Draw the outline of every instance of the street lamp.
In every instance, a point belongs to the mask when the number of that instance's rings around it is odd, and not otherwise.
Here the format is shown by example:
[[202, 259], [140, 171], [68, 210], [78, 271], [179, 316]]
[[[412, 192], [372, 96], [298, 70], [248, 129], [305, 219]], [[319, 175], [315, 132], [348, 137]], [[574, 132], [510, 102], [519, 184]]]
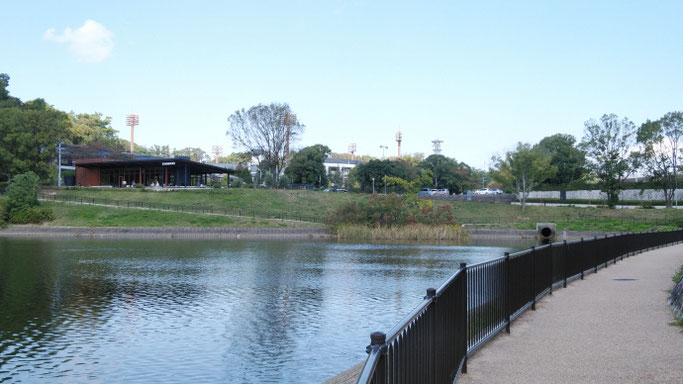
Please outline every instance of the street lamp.
[[372, 193], [375, 194], [375, 179], [376, 178], [372, 177]]
[[64, 144], [60, 141], [58, 144], [58, 178], [57, 183], [58, 187], [61, 187], [62, 184], [61, 179], [62, 179], [61, 172], [62, 166], [61, 162], [62, 144]]
[[380, 147], [382, 150], [382, 159], [383, 161], [385, 157], [384, 152], [385, 149], [388, 149], [388, 146], [384, 145], [380, 145]]

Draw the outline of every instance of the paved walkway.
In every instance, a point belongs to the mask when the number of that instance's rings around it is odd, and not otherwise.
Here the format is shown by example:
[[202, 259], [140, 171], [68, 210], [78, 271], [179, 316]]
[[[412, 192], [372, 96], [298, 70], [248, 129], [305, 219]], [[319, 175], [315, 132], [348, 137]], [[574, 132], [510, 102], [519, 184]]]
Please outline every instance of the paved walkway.
[[[468, 361], [468, 373], [460, 376], [459, 383], [683, 383], [683, 329], [668, 324], [674, 319], [667, 303], [667, 290], [673, 287], [672, 276], [683, 263], [683, 244], [636, 255], [586, 276], [585, 280], [570, 283], [566, 289], [558, 289], [538, 302], [536, 311], [529, 310], [512, 323], [511, 334], [501, 333], [474, 354]], [[627, 281], [613, 279], [637, 279]]]

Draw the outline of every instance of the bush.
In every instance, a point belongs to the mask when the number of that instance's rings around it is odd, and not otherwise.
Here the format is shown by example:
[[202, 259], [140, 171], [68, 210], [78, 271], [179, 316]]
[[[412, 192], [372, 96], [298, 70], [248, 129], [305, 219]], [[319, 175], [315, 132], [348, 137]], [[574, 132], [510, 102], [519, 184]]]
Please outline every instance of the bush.
[[54, 220], [55, 216], [51, 208], [39, 207], [38, 197], [39, 185], [39, 177], [31, 171], [14, 177], [8, 189], [4, 199], [1, 216], [5, 218], [5, 221], [18, 224], [35, 223], [40, 223], [44, 221]]
[[330, 219], [330, 225], [337, 226], [347, 224], [358, 224], [376, 227], [386, 227], [401, 226], [419, 223], [429, 225], [451, 225], [455, 223], [451, 205], [446, 204], [434, 208], [431, 201], [418, 199], [416, 195], [400, 196], [393, 194], [389, 195], [375, 195], [366, 203], [350, 202], [340, 207]]
[[139, 189], [140, 189], [144, 190], [145, 188], [144, 184], [140, 183], [136, 183], [138, 184], [135, 184], [134, 188]]
[[24, 209], [14, 210], [10, 212], [9, 219], [10, 222], [16, 224], [39, 223], [46, 221], [50, 221], [55, 219], [55, 215], [51, 208], [47, 207], [41, 207], [37, 206]]
[[237, 188], [241, 188], [243, 184], [242, 180], [240, 179], [236, 179], [231, 183], [231, 187]]
[[0, 197], [0, 228], [4, 228], [8, 219], [8, 214], [6, 206], [5, 201], [4, 199]]
[[39, 189], [39, 178], [34, 172], [28, 172], [26, 173], [15, 176], [9, 186], [5, 197], [6, 201], [7, 210], [11, 216], [13, 211], [25, 210], [39, 205], [38, 199], [37, 197]]

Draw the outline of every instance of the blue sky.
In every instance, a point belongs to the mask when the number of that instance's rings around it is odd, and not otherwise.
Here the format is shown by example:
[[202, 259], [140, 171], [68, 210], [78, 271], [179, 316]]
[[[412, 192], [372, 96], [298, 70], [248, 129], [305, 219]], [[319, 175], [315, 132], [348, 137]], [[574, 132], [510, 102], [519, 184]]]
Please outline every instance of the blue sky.
[[348, 145], [356, 142], [359, 154], [381, 155], [380, 144], [389, 146], [388, 154], [396, 154], [395, 131], [403, 131], [402, 152], [432, 154], [432, 139], [442, 139], [443, 154], [480, 168], [488, 168], [490, 157], [513, 147], [517, 141], [534, 143], [551, 134], [566, 133], [582, 138], [584, 121], [609, 112], [628, 117], [638, 125], [648, 118], [655, 119], [670, 111], [683, 109], [683, 1], [549, 1], [527, 2], [273, 1], [103, 2], [81, 1], [44, 2], [3, 0], [0, 33], [0, 71], [11, 75], [10, 92], [23, 100], [41, 97], [62, 111], [99, 112], [111, 117], [122, 138], [129, 138], [124, 115], [133, 112], [141, 115], [134, 141], [144, 145], [197, 146], [209, 151], [214, 144], [223, 145], [227, 154], [233, 150], [227, 131], [227, 118], [233, 111], [260, 103], [287, 102], [307, 127], [297, 147], [321, 143], [338, 152], [346, 152]]

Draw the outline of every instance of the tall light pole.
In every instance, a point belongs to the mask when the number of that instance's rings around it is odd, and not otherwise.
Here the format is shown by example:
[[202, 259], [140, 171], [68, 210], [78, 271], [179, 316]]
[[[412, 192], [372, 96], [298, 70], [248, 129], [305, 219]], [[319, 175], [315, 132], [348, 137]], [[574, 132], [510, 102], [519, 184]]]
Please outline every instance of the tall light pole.
[[281, 121], [286, 127], [286, 132], [285, 155], [285, 165], [287, 166], [289, 161], [290, 141], [291, 129], [291, 125], [297, 125], [297, 119], [296, 114], [286, 113], [280, 116]]
[[389, 148], [387, 147], [389, 146], [383, 145], [378, 146], [382, 149], [382, 160], [386, 159], [385, 158], [385, 154], [384, 151]]
[[61, 174], [61, 156], [62, 148], [62, 144], [61, 140], [58, 144], [58, 187], [61, 187], [61, 179], [62, 181]]
[[215, 155], [215, 163], [218, 164], [219, 160], [219, 155], [222, 154], [223, 148], [223, 146], [219, 145], [213, 145], [212, 147], [212, 151]]
[[135, 153], [134, 152], [134, 127], [138, 125], [139, 125], [139, 115], [135, 114], [131, 114], [126, 116], [126, 125], [130, 126], [131, 130], [130, 151], [131, 154]]
[[374, 196], [375, 193], [375, 179], [376, 178], [372, 177], [372, 192]]

